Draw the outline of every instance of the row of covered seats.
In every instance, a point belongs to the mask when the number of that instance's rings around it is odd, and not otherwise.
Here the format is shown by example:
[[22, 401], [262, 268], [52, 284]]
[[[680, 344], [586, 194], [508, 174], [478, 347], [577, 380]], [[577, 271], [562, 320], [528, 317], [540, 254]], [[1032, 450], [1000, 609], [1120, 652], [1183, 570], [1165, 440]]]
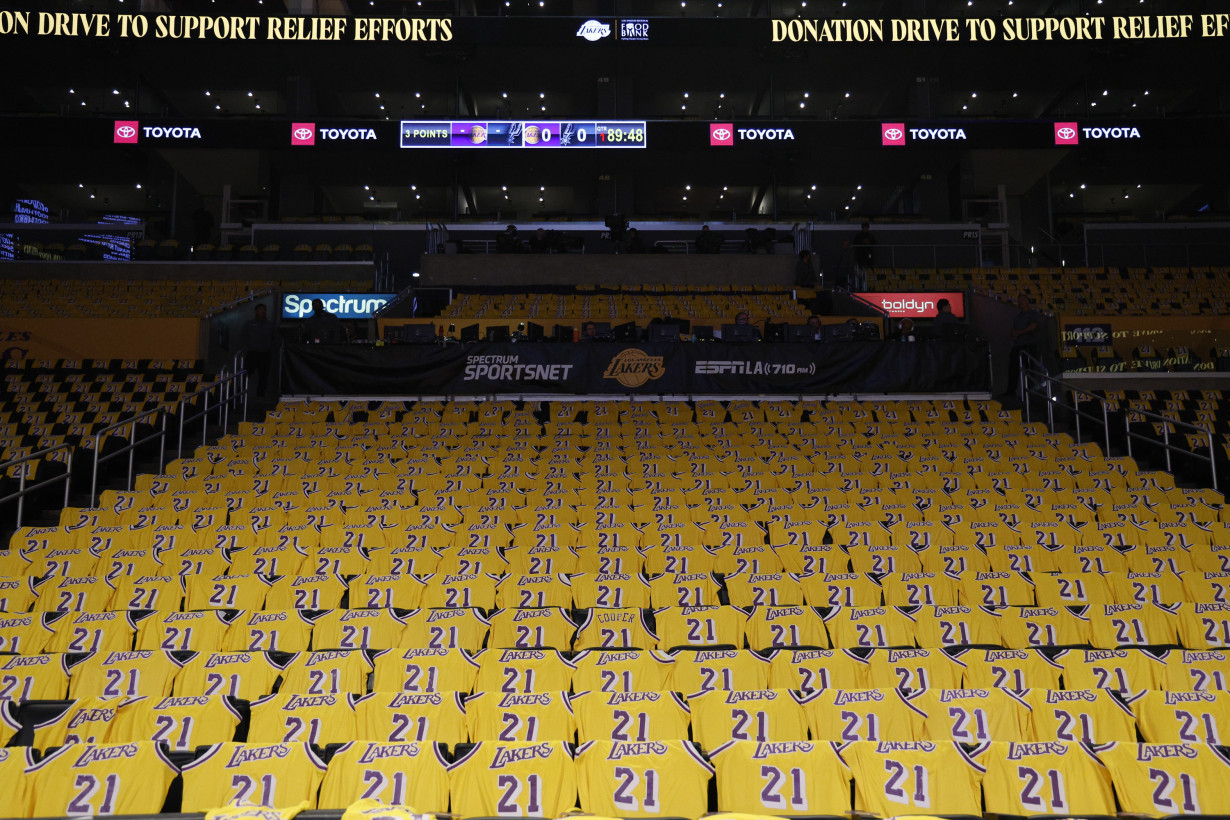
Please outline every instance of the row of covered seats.
[[260, 247], [250, 243], [237, 247], [228, 243], [218, 245], [203, 243], [192, 248], [192, 259], [198, 261], [280, 261], [284, 260], [301, 261], [372, 261], [374, 252], [373, 245], [365, 243], [354, 246], [348, 243], [331, 244], [327, 243], [308, 244], [304, 243], [296, 244], [286, 253], [279, 244], [269, 243]]
[[605, 817], [650, 816], [698, 818], [711, 808], [751, 816], [848, 816], [851, 810], [877, 817], [929, 814], [976, 816], [981, 814], [1110, 816], [1118, 810], [1149, 816], [1230, 812], [1230, 799], [1221, 784], [1230, 763], [1223, 748], [1214, 745], [1113, 743], [1096, 749], [1082, 743], [988, 743], [857, 741], [844, 744], [802, 741], [774, 742], [733, 740], [704, 755], [689, 741], [592, 741], [575, 747], [564, 742], [485, 741], [448, 751], [433, 743], [356, 741], [322, 750], [305, 743], [217, 743], [190, 753], [174, 753], [155, 743], [67, 745], [40, 757], [9, 749], [0, 767], [5, 815], [13, 817], [207, 811], [228, 804], [350, 809], [346, 817], [401, 816], [384, 804], [461, 817], [560, 817], [576, 810]]
[[395, 742], [424, 741], [455, 744], [482, 741], [623, 741], [654, 742], [692, 739], [709, 752], [732, 740], [849, 742], [859, 740], [904, 741], [1125, 742], [1222, 744], [1230, 727], [1230, 693], [1144, 691], [1123, 696], [1106, 689], [1071, 690], [949, 689], [834, 689], [800, 692], [785, 689], [711, 690], [684, 695], [662, 690], [569, 693], [541, 688], [535, 692], [489, 689], [469, 694], [445, 690], [423, 694], [381, 689], [369, 694], [288, 691], [247, 701], [220, 695], [82, 697], [71, 701], [29, 701], [0, 705], [1, 738], [9, 745], [46, 749], [73, 743], [124, 743], [154, 740], [185, 752], [201, 745], [237, 740], [260, 743], [342, 743], [352, 740]]
[[809, 312], [785, 292], [759, 292], [749, 291], [740, 293], [704, 292], [589, 294], [507, 294], [459, 293], [441, 315], [442, 319], [524, 318], [537, 321], [549, 320], [602, 320], [645, 321], [654, 317], [671, 317], [700, 320], [717, 318], [717, 323], [733, 322], [737, 313], [745, 310], [759, 320], [766, 317], [805, 318]]
[[[1220, 703], [1230, 681], [1230, 657], [1224, 650], [1082, 649], [1041, 649], [1005, 650], [996, 648], [835, 650], [793, 648], [768, 651], [694, 648], [666, 652], [644, 649], [594, 649], [579, 652], [494, 648], [472, 652], [460, 647], [434, 646], [429, 634], [425, 645], [387, 649], [323, 649], [288, 652], [248, 649], [130, 649], [102, 644], [88, 651], [6, 654], [0, 664], [0, 701], [83, 699], [94, 697], [186, 697], [222, 695], [254, 700], [273, 694], [368, 694], [372, 692], [641, 692], [674, 692], [686, 697], [709, 691], [791, 690], [805, 692], [881, 689], [923, 690], [1112, 691], [1134, 703], [1139, 692], [1156, 691], [1213, 693], [1195, 700]], [[879, 702], [879, 695], [862, 699]]]
[[[476, 649], [484, 645], [566, 649], [705, 646], [763, 649], [796, 646], [843, 648], [981, 646], [1089, 646], [1108, 649], [1136, 646], [1181, 646], [1192, 650], [1230, 647], [1230, 604], [1116, 604], [1084, 607], [1042, 606], [923, 606], [911, 609], [888, 606], [835, 606], [823, 610], [802, 606], [755, 606], [746, 610], [728, 606], [666, 607], [652, 611], [628, 606], [569, 611], [558, 607], [492, 609], [489, 618], [476, 610], [464, 591], [475, 576], [451, 576], [456, 582], [424, 600], [425, 608], [396, 611], [389, 609], [256, 609], [236, 611], [232, 609], [161, 610], [153, 616], [139, 609], [64, 609], [66, 617], [56, 620], [44, 612], [13, 612], [0, 619], [0, 650], [38, 652], [50, 646], [81, 651], [102, 642], [119, 650], [136, 649], [229, 649], [387, 648], [414, 644], [442, 633], [455, 645]], [[121, 584], [117, 606], [148, 607], [159, 594], [171, 601], [179, 579], [141, 576]], [[255, 579], [228, 575], [204, 585], [214, 606], [236, 606], [239, 593]], [[56, 601], [66, 607], [93, 604], [81, 579], [67, 578], [55, 583]], [[401, 577], [378, 576], [368, 591], [373, 599], [385, 599], [403, 585]], [[294, 590], [294, 595], [316, 595], [306, 584]], [[20, 586], [20, 580], [7, 578], [6, 587]], [[299, 579], [280, 586], [289, 592]], [[835, 595], [845, 595], [845, 588], [834, 586]], [[335, 580], [314, 581], [322, 587]]]

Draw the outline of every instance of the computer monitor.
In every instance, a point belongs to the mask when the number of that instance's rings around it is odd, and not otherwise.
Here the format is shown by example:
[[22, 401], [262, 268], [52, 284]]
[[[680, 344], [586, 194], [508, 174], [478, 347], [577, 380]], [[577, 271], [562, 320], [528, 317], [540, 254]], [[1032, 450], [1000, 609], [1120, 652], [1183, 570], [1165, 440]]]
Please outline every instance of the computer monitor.
[[713, 341], [715, 337], [713, 327], [711, 326], [698, 325], [692, 328], [694, 338], [698, 341]]
[[765, 322], [763, 338], [767, 341], [776, 342], [784, 341], [786, 333], [787, 323], [781, 323]]
[[527, 341], [538, 341], [543, 339], [545, 335], [544, 328], [542, 325], [532, 322], [527, 322], [524, 331]]
[[510, 333], [508, 325], [492, 325], [487, 327], [484, 336], [486, 341], [491, 342], [506, 342], [510, 340]]
[[[609, 341], [614, 338], [610, 322], [594, 322], [595, 328], [595, 335], [597, 339], [604, 341]], [[582, 338], [585, 334], [584, 329], [586, 323], [583, 323], [581, 330]]]
[[460, 342], [476, 342], [480, 339], [479, 332], [479, 324], [473, 324], [462, 328], [460, 335]]
[[681, 329], [678, 324], [670, 323], [653, 323], [648, 328], [648, 341], [661, 343], [668, 342], [678, 342], [680, 339]]
[[572, 342], [574, 330], [571, 326], [567, 326], [555, 324], [552, 335], [555, 341], [560, 342]]
[[635, 322], [628, 322], [619, 325], [612, 329], [611, 334], [615, 341], [638, 341], [640, 336], [640, 332], [638, 327]]
[[401, 341], [408, 343], [432, 343], [436, 341], [437, 336], [435, 327], [433, 323], [410, 323], [401, 326]]
[[846, 323], [826, 325], [822, 326], [822, 337], [825, 342], [846, 342], [854, 340], [854, 326]]
[[811, 342], [816, 340], [816, 330], [809, 325], [789, 324], [786, 330], [786, 341], [794, 343], [807, 342]]
[[760, 331], [755, 325], [747, 324], [723, 324], [722, 329], [722, 338], [723, 342], [746, 342], [759, 340], [760, 336]]

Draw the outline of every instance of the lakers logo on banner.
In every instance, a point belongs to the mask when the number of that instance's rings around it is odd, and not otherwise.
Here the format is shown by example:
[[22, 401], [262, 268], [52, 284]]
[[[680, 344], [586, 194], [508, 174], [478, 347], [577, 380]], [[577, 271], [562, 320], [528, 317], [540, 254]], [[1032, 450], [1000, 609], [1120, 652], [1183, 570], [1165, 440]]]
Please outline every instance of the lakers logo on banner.
[[604, 378], [617, 380], [623, 387], [633, 388], [641, 386], [649, 381], [659, 379], [665, 372], [664, 361], [662, 356], [651, 356], [638, 349], [627, 349], [614, 356], [603, 373]]

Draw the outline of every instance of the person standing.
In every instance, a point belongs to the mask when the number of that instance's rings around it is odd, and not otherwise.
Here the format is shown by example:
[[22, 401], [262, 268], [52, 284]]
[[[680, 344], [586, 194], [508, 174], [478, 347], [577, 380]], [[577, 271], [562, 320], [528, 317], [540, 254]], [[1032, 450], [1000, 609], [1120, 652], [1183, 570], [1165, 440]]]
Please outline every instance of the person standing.
[[860, 231], [850, 242], [853, 250], [855, 269], [850, 284], [850, 289], [865, 288], [867, 272], [874, 264], [874, 248], [876, 244], [876, 239], [870, 231], [870, 226], [868, 222], [863, 222]]
[[798, 260], [796, 264], [795, 286], [799, 288], [805, 288], [814, 289], [817, 284], [817, 277], [813, 262], [812, 253], [809, 249], [799, 251]]
[[1031, 298], [1024, 293], [1018, 297], [1018, 313], [1013, 317], [1010, 334], [1012, 342], [1009, 355], [1009, 373], [1008, 392], [1014, 392], [1017, 388], [1021, 364], [1021, 354], [1026, 353], [1035, 358], [1039, 355], [1038, 344], [1040, 337], [1040, 329], [1044, 320], [1042, 314], [1034, 308]]
[[721, 236], [710, 232], [709, 225], [702, 225], [701, 231], [697, 236], [695, 240], [696, 253], [707, 254], [715, 254], [720, 252], [722, 241]]
[[327, 344], [336, 344], [346, 341], [346, 333], [340, 319], [334, 314], [326, 310], [323, 301], [318, 298], [312, 301], [313, 315], [305, 321], [303, 328], [303, 341], [308, 342], [315, 342]]
[[271, 362], [277, 346], [278, 336], [276, 326], [268, 320], [266, 304], [258, 304], [254, 306], [253, 317], [244, 324], [241, 333], [241, 343], [245, 352], [245, 363], [249, 372], [256, 376], [256, 394], [263, 399], [266, 395]]

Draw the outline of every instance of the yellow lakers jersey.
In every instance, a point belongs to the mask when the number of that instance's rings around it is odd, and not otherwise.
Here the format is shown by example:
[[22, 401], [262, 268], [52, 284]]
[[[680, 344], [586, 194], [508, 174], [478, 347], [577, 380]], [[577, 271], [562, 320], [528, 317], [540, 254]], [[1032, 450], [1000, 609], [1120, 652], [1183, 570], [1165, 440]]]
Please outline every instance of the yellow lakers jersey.
[[155, 814], [161, 811], [169, 788], [179, 770], [163, 753], [159, 744], [147, 741], [115, 744], [83, 743], [65, 746], [49, 755], [27, 770], [27, 811], [22, 814], [30, 816], [92, 816], [118, 814]]
[[400, 646], [406, 621], [391, 609], [331, 609], [315, 620], [312, 629], [312, 646], [317, 649], [355, 650], [360, 649], [386, 649]]
[[575, 807], [577, 799], [577, 776], [573, 758], [564, 742], [480, 742], [449, 766], [450, 791], [452, 796], [451, 812], [463, 818], [483, 816], [558, 817]]
[[316, 745], [345, 742], [355, 737], [356, 725], [353, 694], [302, 695], [293, 693], [279, 693], [252, 702], [248, 740], [252, 743], [273, 743], [290, 744], [304, 742]]
[[396, 743], [415, 741], [442, 742], [450, 745], [465, 742], [469, 739], [463, 692], [374, 692], [355, 701], [355, 713], [358, 729], [358, 738], [362, 740]]
[[186, 812], [199, 812], [232, 804], [249, 804], [273, 806], [287, 806], [307, 801], [309, 808], [315, 807], [317, 795], [326, 767], [307, 742], [281, 743], [262, 745], [257, 742], [245, 743], [223, 743], [215, 745], [183, 768], [183, 787], [182, 810]]
[[439, 691], [456, 691], [467, 693], [472, 690], [480, 666], [469, 653], [461, 649], [445, 649], [414, 648], [385, 650], [375, 654], [372, 691], [434, 692]]
[[991, 741], [1027, 741], [1032, 739], [1030, 708], [1020, 695], [1008, 689], [948, 689], [932, 688], [921, 693], [911, 702], [925, 713], [924, 734], [932, 741], [950, 740], [970, 744], [979, 744]]
[[556, 649], [499, 649], [486, 649], [472, 658], [480, 667], [472, 688], [477, 692], [528, 693], [538, 692], [567, 691], [571, 688], [572, 678], [575, 666]]
[[1110, 773], [1085, 743], [1051, 741], [1029, 743], [993, 742], [978, 759], [986, 768], [983, 789], [986, 811], [1011, 815], [1058, 814], [1067, 815], [1112, 815], [1115, 810]]
[[583, 811], [611, 817], [651, 817], [670, 816], [696, 818], [705, 813], [708, 807], [708, 786], [714, 769], [686, 740], [630, 741], [595, 740], [579, 745], [576, 754], [576, 766], [580, 804]]
[[471, 608], [418, 609], [405, 617], [406, 627], [402, 635], [402, 641], [406, 646], [434, 649], [461, 649], [473, 653], [481, 649], [488, 634], [489, 622], [478, 610]]
[[959, 651], [953, 657], [964, 666], [963, 683], [964, 688], [1005, 688], [1020, 692], [1031, 688], [1050, 689], [1060, 689], [1060, 676], [1064, 668], [1037, 649], [968, 649]]
[[572, 675], [573, 691], [578, 692], [590, 691], [601, 692], [658, 691], [664, 689], [671, 673], [674, 659], [669, 655], [653, 650], [617, 650], [586, 650], [576, 655], [572, 662], [575, 668]]
[[226, 696], [140, 697], [125, 700], [112, 723], [109, 742], [151, 741], [164, 744], [174, 751], [190, 751], [199, 746], [232, 741], [242, 717]]
[[574, 694], [570, 701], [575, 718], [580, 742], [599, 740], [638, 742], [654, 740], [687, 740], [690, 724], [690, 710], [686, 701], [676, 693], [659, 691], [617, 692], [607, 693], [592, 691]]
[[323, 650], [297, 653], [284, 667], [280, 692], [313, 695], [366, 692], [368, 677], [372, 670], [372, 662], [364, 651], [356, 650]]
[[749, 650], [730, 650], [686, 649], [677, 652], [668, 685], [671, 690], [688, 695], [713, 690], [750, 690], [767, 688], [769, 661]]
[[182, 668], [174, 683], [174, 691], [177, 696], [194, 695], [228, 695], [247, 700], [254, 700], [269, 694], [282, 669], [263, 652], [197, 652]]
[[755, 815], [844, 815], [850, 811], [851, 774], [836, 743], [816, 741], [757, 742], [748, 740], [726, 742], [709, 753], [716, 771], [718, 811]]
[[180, 661], [166, 651], [139, 650], [131, 651], [94, 653], [70, 668], [69, 697], [74, 698], [97, 696], [110, 698], [143, 696], [164, 697], [170, 693], [181, 666]]
[[590, 610], [584, 621], [579, 625], [573, 648], [578, 651], [592, 649], [622, 649], [631, 648], [652, 649], [658, 647], [658, 637], [646, 622], [643, 610], [636, 608], [603, 609], [595, 608]]
[[1136, 736], [1136, 722], [1130, 709], [1108, 689], [1048, 690], [1034, 689], [1023, 694], [1030, 707], [1034, 738], [1040, 741], [1056, 740], [1097, 744], [1119, 741], [1133, 741]]
[[985, 769], [956, 743], [920, 741], [892, 742], [857, 741], [841, 751], [853, 774], [855, 783], [855, 810], [870, 812], [883, 817], [914, 814], [977, 814], [981, 812], [980, 783]]
[[496, 740], [503, 742], [556, 740], [572, 742], [575, 732], [575, 721], [566, 692], [506, 693], [495, 691], [481, 691], [466, 699], [465, 709], [470, 738], [475, 741]]
[[769, 676], [769, 687], [810, 691], [832, 688], [845, 689], [858, 689], [867, 688], [868, 673], [866, 659], [847, 650], [815, 649], [786, 649], [775, 652], [771, 658]]
[[490, 628], [487, 646], [498, 648], [552, 648], [565, 650], [571, 647], [577, 626], [562, 608], [503, 609], [493, 614], [489, 617]]
[[1156, 817], [1180, 814], [1224, 814], [1230, 811], [1230, 796], [1224, 788], [1230, 765], [1219, 748], [1211, 744], [1160, 744], [1117, 742], [1098, 750], [1097, 755], [1110, 771], [1122, 811]]
[[693, 736], [705, 750], [711, 750], [730, 740], [751, 740], [761, 742], [772, 742], [808, 739], [807, 720], [799, 698], [792, 690], [765, 690], [709, 691], [688, 697], [693, 717]]
[[99, 744], [108, 742], [111, 725], [123, 700], [119, 698], [88, 697], [72, 701], [55, 716], [34, 725], [33, 746], [46, 749], [50, 747], [76, 743]]
[[355, 741], [344, 745], [333, 755], [320, 787], [318, 807], [322, 809], [339, 809], [352, 806], [358, 801], [369, 801], [382, 807], [410, 807], [418, 813], [447, 813], [449, 803], [448, 762], [441, 755], [437, 744], [424, 742], [390, 743], [370, 741]]
[[1223, 745], [1230, 731], [1230, 694], [1223, 692], [1172, 692], [1155, 690], [1127, 695], [1124, 699], [1131, 707], [1142, 736], [1147, 743], [1206, 743]]
[[858, 740], [881, 741], [910, 741], [924, 736], [925, 715], [913, 702], [919, 693], [907, 694], [899, 689], [824, 689], [805, 694], [802, 703], [812, 739], [844, 743]]

